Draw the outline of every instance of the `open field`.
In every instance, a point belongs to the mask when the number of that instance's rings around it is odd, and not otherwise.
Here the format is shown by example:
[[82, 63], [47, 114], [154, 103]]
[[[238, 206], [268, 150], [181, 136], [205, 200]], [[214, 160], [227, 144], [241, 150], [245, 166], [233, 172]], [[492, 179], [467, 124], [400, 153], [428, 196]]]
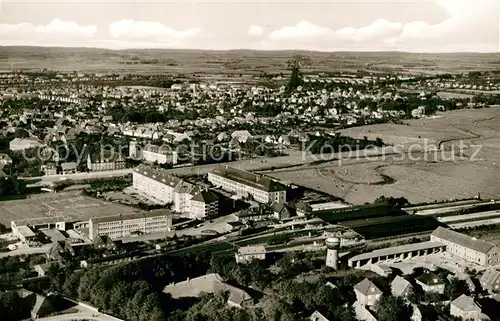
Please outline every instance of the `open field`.
[[134, 209], [126, 206], [114, 203], [106, 202], [96, 199], [79, 195], [79, 193], [58, 193], [56, 194], [45, 194], [33, 196], [26, 199], [0, 202], [0, 223], [9, 226], [12, 220], [18, 221], [25, 220], [48, 219], [46, 218], [59, 217], [65, 221], [89, 220], [92, 217], [99, 217], [134, 212]]
[[[362, 136], [368, 133], [379, 137], [386, 133], [393, 134], [397, 137], [405, 137], [406, 141], [418, 140], [418, 135], [441, 143], [442, 150], [436, 153], [412, 153], [410, 158], [408, 154], [388, 155], [382, 158], [356, 159], [329, 162], [315, 167], [305, 166], [267, 173], [268, 175], [331, 194], [353, 204], [361, 204], [372, 201], [381, 195], [397, 197], [405, 197], [414, 203], [470, 198], [480, 193], [483, 198], [498, 198], [500, 194], [500, 181], [498, 177], [500, 170], [500, 107], [493, 107], [484, 109], [471, 109], [440, 113], [441, 118], [412, 120], [407, 122], [409, 126], [388, 124], [350, 128], [350, 133]], [[372, 183], [380, 176], [386, 176], [386, 181], [379, 183]]]
[[309, 70], [305, 69], [304, 72], [332, 71], [350, 71], [363, 70], [374, 73], [395, 72], [403, 72], [409, 74], [434, 74], [448, 72], [463, 72], [473, 70], [493, 70], [498, 68], [498, 54], [457, 53], [445, 54], [430, 54], [395, 52], [318, 52], [296, 51], [266, 51], [244, 50], [216, 51], [147, 49], [141, 50], [111, 50], [91, 48], [12, 47], [0, 47], [0, 72], [15, 69], [27, 69], [38, 70], [44, 68], [52, 70], [127, 73], [140, 73], [197, 74], [204, 77], [210, 75], [232, 75], [237, 77], [241, 74], [279, 73], [288, 71], [286, 61], [295, 54], [301, 54], [309, 57], [312, 62]]
[[436, 94], [441, 98], [446, 99], [454, 99], [471, 98], [475, 95], [471, 94], [464, 94], [456, 92], [448, 91], [441, 91]]

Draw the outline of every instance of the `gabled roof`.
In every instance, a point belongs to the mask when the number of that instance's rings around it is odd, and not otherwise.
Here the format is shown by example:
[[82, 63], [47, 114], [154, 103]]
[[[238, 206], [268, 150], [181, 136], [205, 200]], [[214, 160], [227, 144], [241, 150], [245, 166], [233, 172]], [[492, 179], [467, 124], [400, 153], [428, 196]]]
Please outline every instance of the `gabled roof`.
[[442, 227], [438, 227], [437, 229], [433, 231], [431, 235], [448, 241], [459, 245], [478, 252], [485, 254], [489, 252], [493, 248], [495, 248], [495, 245], [479, 240], [473, 238], [464, 234], [459, 233]]
[[500, 275], [500, 271], [497, 270], [493, 268], [489, 268], [491, 269], [487, 269], [483, 274], [480, 279], [480, 282], [483, 284], [490, 285], [494, 283], [499, 279]]
[[416, 280], [424, 284], [429, 286], [434, 285], [439, 285], [444, 284], [444, 282], [440, 277], [435, 274], [431, 272], [428, 271], [416, 278]]
[[400, 296], [404, 295], [406, 291], [412, 287], [410, 282], [403, 278], [399, 276], [396, 276], [394, 280], [391, 283], [391, 291], [394, 296]]
[[31, 312], [32, 312], [33, 315], [40, 316], [40, 317], [45, 316], [51, 313], [53, 309], [53, 307], [48, 298], [44, 296], [36, 294], [36, 301], [34, 306]]
[[243, 255], [250, 255], [266, 253], [266, 250], [264, 246], [260, 245], [255, 245], [257, 246], [250, 246], [240, 247], [238, 250], [238, 254]]
[[451, 302], [451, 304], [458, 308], [459, 310], [464, 311], [481, 311], [481, 308], [476, 304], [472, 298], [464, 294], [461, 295], [461, 296]]
[[377, 287], [376, 287], [374, 283], [367, 278], [366, 278], [354, 286], [354, 289], [365, 295], [371, 295], [382, 294], [382, 291]]

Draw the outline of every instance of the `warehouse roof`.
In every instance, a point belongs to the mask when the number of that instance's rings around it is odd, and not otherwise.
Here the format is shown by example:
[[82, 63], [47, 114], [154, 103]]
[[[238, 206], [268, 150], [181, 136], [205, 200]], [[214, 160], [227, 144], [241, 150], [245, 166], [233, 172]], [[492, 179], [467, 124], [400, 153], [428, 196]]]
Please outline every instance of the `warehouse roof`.
[[431, 236], [434, 236], [467, 248], [484, 254], [488, 253], [491, 249], [495, 247], [495, 245], [479, 240], [474, 238], [442, 227], [438, 227], [437, 229], [432, 232]]

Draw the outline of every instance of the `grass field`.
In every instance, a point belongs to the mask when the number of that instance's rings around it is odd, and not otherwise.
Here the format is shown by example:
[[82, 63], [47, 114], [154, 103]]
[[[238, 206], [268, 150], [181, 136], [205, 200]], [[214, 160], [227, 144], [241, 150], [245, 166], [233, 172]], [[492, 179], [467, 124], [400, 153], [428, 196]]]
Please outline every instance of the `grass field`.
[[[369, 134], [375, 136], [392, 135], [399, 138], [402, 145], [400, 152], [412, 145], [408, 142], [415, 141], [417, 146], [421, 146], [418, 137], [425, 138], [437, 144], [441, 143], [442, 150], [436, 153], [426, 153], [416, 152], [409, 154], [386, 155], [383, 159], [363, 158], [338, 161], [322, 164], [322, 168], [308, 166], [267, 174], [280, 179], [286, 180], [342, 198], [353, 204], [361, 204], [374, 201], [379, 196], [405, 197], [413, 203], [419, 203], [476, 197], [479, 192], [483, 198], [500, 198], [500, 181], [497, 176], [500, 171], [500, 107], [482, 109], [470, 109], [441, 113], [439, 118], [414, 120], [408, 121], [408, 126], [387, 124], [358, 127], [349, 129], [350, 134], [362, 136]], [[376, 183], [382, 177], [390, 178], [384, 182]]]
[[[471, 53], [453, 54], [428, 54], [396, 52], [316, 52], [294, 51], [266, 51], [244, 50], [216, 51], [188, 50], [113, 50], [85, 48], [4, 47], [0, 47], [0, 72], [15, 69], [40, 69], [45, 68], [53, 70], [110, 72], [121, 73], [138, 73], [197, 74], [202, 77], [209, 77], [222, 74], [237, 76], [241, 74], [251, 74], [288, 72], [286, 61], [295, 54], [301, 54], [309, 57], [313, 63], [304, 72], [335, 71], [354, 72], [361, 69], [373, 73], [400, 72], [411, 74], [433, 74], [447, 72], [463, 72], [473, 70], [490, 70], [498, 68], [496, 54], [475, 54]], [[397, 61], [397, 64], [387, 62]]]
[[129, 213], [134, 212], [134, 209], [123, 205], [107, 202], [79, 195], [79, 193], [58, 193], [56, 194], [44, 194], [32, 196], [26, 199], [0, 202], [0, 223], [10, 227], [10, 221], [32, 220], [55, 217], [59, 217], [65, 221], [82, 221], [90, 219], [92, 217], [98, 217], [114, 215], [122, 213]]

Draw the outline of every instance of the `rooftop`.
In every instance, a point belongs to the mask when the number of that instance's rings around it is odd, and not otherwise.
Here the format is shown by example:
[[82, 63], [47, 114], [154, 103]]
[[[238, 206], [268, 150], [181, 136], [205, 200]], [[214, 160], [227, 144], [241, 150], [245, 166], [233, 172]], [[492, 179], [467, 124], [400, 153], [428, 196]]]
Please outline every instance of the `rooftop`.
[[243, 255], [250, 255], [266, 253], [266, 251], [265, 247], [261, 245], [256, 245], [258, 246], [250, 246], [240, 247], [238, 250], [238, 254]]
[[433, 231], [431, 235], [448, 241], [484, 254], [488, 253], [491, 249], [495, 247], [495, 245], [473, 238], [464, 234], [459, 233], [442, 227], [438, 227], [437, 229]]
[[472, 298], [464, 294], [461, 295], [461, 296], [451, 302], [452, 305], [456, 306], [459, 310], [464, 311], [481, 311], [481, 308], [476, 304]]
[[145, 218], [152, 217], [166, 216], [170, 214], [170, 212], [165, 210], [161, 210], [163, 211], [142, 212], [132, 213], [126, 213], [117, 215], [102, 217], [91, 218], [92, 223], [99, 223], [119, 221], [132, 220]]
[[382, 294], [382, 291], [377, 287], [376, 287], [374, 283], [367, 278], [366, 278], [354, 286], [354, 289], [365, 295], [371, 295]]
[[360, 254], [353, 257], [349, 259], [354, 261], [370, 259], [376, 257], [398, 254], [414, 251], [428, 249], [436, 248], [446, 246], [440, 242], [436, 242], [426, 241], [428, 242], [423, 242], [392, 247], [376, 250], [369, 252]]
[[261, 175], [256, 174], [238, 169], [226, 165], [215, 167], [215, 169], [212, 172], [213, 174], [224, 177], [242, 184], [250, 186], [254, 188], [269, 192], [273, 192], [282, 191], [286, 190], [286, 187], [278, 182], [268, 177]]
[[416, 278], [416, 280], [424, 284], [429, 286], [434, 285], [439, 285], [444, 284], [444, 282], [440, 277], [433, 273], [428, 271], [425, 272], [425, 273], [420, 276]]
[[137, 173], [144, 176], [148, 177], [161, 183], [169, 186], [173, 188], [180, 182], [180, 178], [173, 175], [162, 169], [157, 169], [147, 165], [142, 164], [134, 169], [134, 173]]

